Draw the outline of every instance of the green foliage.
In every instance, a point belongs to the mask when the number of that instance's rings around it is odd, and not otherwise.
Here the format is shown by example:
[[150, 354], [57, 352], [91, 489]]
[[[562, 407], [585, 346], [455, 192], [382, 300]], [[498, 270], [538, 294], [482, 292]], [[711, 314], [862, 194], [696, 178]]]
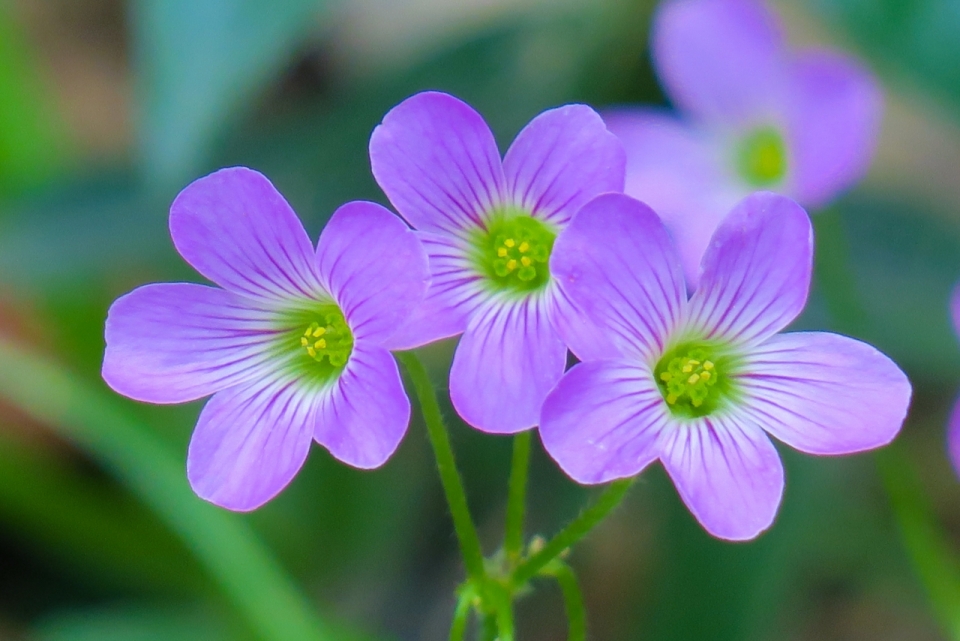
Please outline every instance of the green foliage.
[[[599, 105], [662, 101], [644, 51], [651, 2], [586, 3], [574, 9], [548, 9], [464, 29], [418, 57], [356, 75], [326, 70], [316, 86], [297, 92], [278, 91], [279, 77], [309, 45], [331, 4], [323, 0], [258, 3], [247, 0], [135, 0], [130, 6], [140, 129], [140, 159], [64, 175], [61, 167], [67, 145], [22, 28], [0, 4], [0, 195], [32, 186], [31, 197], [0, 202], [0, 332], [13, 327], [37, 348], [2, 352], [0, 394], [72, 447], [63, 451], [0, 434], [0, 526], [78, 587], [66, 602], [33, 603], [45, 616], [30, 619], [36, 641], [132, 641], [254, 638], [356, 638], [327, 622], [341, 615], [367, 629], [387, 628], [420, 639], [429, 613], [454, 609], [435, 594], [447, 594], [461, 571], [423, 425], [415, 420], [397, 456], [377, 472], [353, 471], [315, 447], [303, 471], [280, 498], [245, 518], [218, 511], [191, 495], [183, 474], [185, 449], [199, 407], [147, 409], [115, 399], [98, 383], [103, 317], [111, 298], [146, 281], [198, 279], [172, 249], [164, 216], [178, 188], [210, 168], [241, 163], [269, 174], [304, 220], [313, 239], [336, 206], [355, 198], [386, 201], [370, 176], [367, 146], [370, 132], [390, 106], [427, 87], [454, 92], [478, 108], [495, 130], [501, 150], [537, 111], [573, 100]], [[605, 523], [569, 562], [581, 573], [592, 638], [723, 641], [801, 638], [805, 618], [849, 599], [901, 605], [930, 629], [923, 590], [898, 539], [893, 515], [903, 512], [916, 563], [945, 588], [932, 598], [943, 620], [953, 585], [936, 571], [959, 543], [935, 526], [960, 498], [940, 448], [942, 419], [960, 378], [960, 358], [945, 302], [960, 272], [960, 225], [930, 211], [938, 196], [876, 190], [853, 192], [817, 223], [817, 247], [844, 255], [815, 286], [810, 307], [797, 327], [832, 328], [870, 340], [905, 366], [921, 393], [903, 438], [912, 444], [931, 442], [941, 459], [917, 458], [916, 468], [937, 470], [939, 484], [923, 476], [910, 495], [895, 493], [892, 512], [869, 458], [815, 459], [784, 451], [788, 481], [782, 512], [772, 530], [750, 545], [733, 545], [708, 538], [688, 514], [661, 470], [645, 471], [614, 523]], [[850, 31], [882, 75], [916, 77], [932, 94], [960, 107], [957, 8], [947, 0], [817, 0], [823, 14]], [[450, 421], [452, 439], [483, 548], [492, 549], [506, 491], [509, 444]], [[533, 440], [527, 532], [556, 532], [586, 501], [588, 492], [565, 481]], [[518, 611], [517, 639], [561, 629]], [[824, 285], [857, 292], [860, 310], [839, 313]], [[436, 381], [450, 358], [450, 343], [425, 351]], [[577, 610], [575, 584], [559, 571], [568, 605]], [[58, 362], [34, 360], [33, 351], [56, 354]], [[3, 425], [23, 418], [3, 408]], [[440, 414], [455, 420], [450, 405], [441, 399]], [[114, 605], [89, 603], [92, 590]], [[936, 492], [929, 505], [915, 499], [924, 492]]]
[[177, 183], [202, 168], [214, 139], [225, 133], [224, 124], [240, 115], [243, 106], [285, 65], [311, 32], [326, 0], [286, 0], [282, 2], [258, 2], [254, 0], [133, 0], [133, 10], [136, 56], [143, 123], [141, 129], [142, 160], [149, 176], [162, 184]]

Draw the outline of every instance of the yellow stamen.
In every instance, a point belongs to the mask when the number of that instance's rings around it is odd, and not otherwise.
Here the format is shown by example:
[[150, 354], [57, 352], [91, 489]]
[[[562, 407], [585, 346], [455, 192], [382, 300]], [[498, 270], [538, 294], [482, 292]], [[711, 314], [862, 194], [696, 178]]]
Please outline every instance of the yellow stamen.
[[692, 372], [693, 368], [693, 366], [689, 364], [685, 364], [680, 370], [684, 373], [688, 373]]
[[504, 245], [509, 248], [515, 247], [516, 243], [516, 242], [513, 238], [509, 238], [504, 241]]
[[507, 262], [507, 266], [508, 270], [512, 270], [511, 271], [516, 269], [518, 265], [518, 261], [514, 260], [516, 259], [512, 259]]
[[522, 257], [520, 261], [522, 265], [526, 266], [530, 266], [532, 264], [532, 260], [529, 257], [525, 256], [523, 257]]
[[323, 335], [326, 331], [326, 328], [322, 327], [319, 327], [313, 331], [313, 337], [319, 337]]
[[671, 380], [673, 376], [670, 372], [662, 372], [660, 376], [661, 380], [666, 381], [664, 382]]
[[529, 243], [526, 241], [524, 241], [519, 245], [518, 250], [522, 253], [524, 253], [528, 251], [530, 247]]
[[307, 352], [311, 357], [315, 358], [316, 356], [316, 352], [314, 348], [312, 347], [307, 347]]
[[326, 348], [326, 340], [324, 339], [320, 339], [314, 343], [314, 348], [317, 349], [321, 349]]
[[308, 343], [308, 341], [306, 337], [301, 337], [301, 346], [303, 347], [307, 347]]
[[506, 257], [508, 253], [507, 249], [502, 247], [497, 249], [497, 253], [498, 257]]
[[678, 399], [677, 395], [672, 393], [669, 393], [667, 397], [667, 401], [670, 405], [675, 404]]
[[700, 377], [696, 374], [691, 374], [691, 375], [687, 380], [688, 385], [692, 385], [698, 382]]
[[700, 373], [699, 377], [701, 381], [705, 381], [709, 380], [711, 376], [710, 372], [706, 371]]
[[703, 367], [706, 370], [711, 370], [714, 368], [714, 364], [710, 361], [708, 360], [704, 362]]

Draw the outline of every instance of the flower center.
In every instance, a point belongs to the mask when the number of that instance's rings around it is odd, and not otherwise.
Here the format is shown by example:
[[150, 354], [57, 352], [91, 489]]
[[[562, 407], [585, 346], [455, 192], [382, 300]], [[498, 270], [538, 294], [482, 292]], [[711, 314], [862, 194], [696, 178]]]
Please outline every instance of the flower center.
[[786, 175], [787, 167], [787, 151], [785, 141], [779, 132], [771, 127], [762, 127], [751, 132], [740, 142], [737, 160], [739, 172], [746, 182], [755, 187], [764, 187], [777, 183]]
[[712, 345], [704, 343], [686, 343], [666, 352], [655, 367], [654, 373], [657, 384], [663, 397], [672, 413], [679, 416], [692, 417], [706, 416], [715, 411], [732, 392], [730, 378], [725, 374], [729, 371], [730, 357], [718, 354]]
[[540, 289], [546, 285], [550, 277], [548, 263], [556, 236], [554, 230], [544, 223], [523, 212], [509, 210], [493, 216], [487, 224], [486, 230], [478, 231], [473, 241], [473, 259], [479, 271], [498, 287], [517, 292], [527, 292]]
[[336, 304], [326, 304], [316, 310], [317, 319], [312, 321], [306, 328], [299, 340], [301, 348], [312, 359], [321, 365], [333, 369], [343, 368], [353, 350], [353, 337], [342, 312]]

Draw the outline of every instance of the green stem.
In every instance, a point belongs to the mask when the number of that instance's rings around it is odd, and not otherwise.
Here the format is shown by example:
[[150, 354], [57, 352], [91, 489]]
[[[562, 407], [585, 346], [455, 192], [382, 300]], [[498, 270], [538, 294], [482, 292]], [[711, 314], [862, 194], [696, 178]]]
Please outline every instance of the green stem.
[[450, 634], [449, 641], [463, 641], [473, 604], [476, 595], [472, 589], [465, 589], [460, 595], [455, 609]]
[[316, 615], [309, 604], [242, 519], [197, 499], [187, 484], [181, 458], [147, 428], [128, 415], [113, 398], [78, 380], [54, 364], [11, 344], [0, 340], [0, 395], [27, 415], [48, 426], [86, 451], [135, 493], [179, 535], [261, 640], [288, 641], [292, 639], [317, 640], [332, 638], [333, 633]]
[[[895, 442], [875, 454], [875, 462], [891, 504], [901, 537], [914, 569], [924, 587], [936, 616], [951, 638], [960, 641], [960, 563], [930, 505], [913, 465], [900, 444]], [[828, 210], [814, 216], [817, 245], [815, 273], [820, 291], [839, 331], [860, 336], [869, 329], [869, 316], [860, 297], [850, 266], [849, 250], [839, 211]]]
[[498, 625], [496, 617], [494, 613], [487, 613], [482, 620], [482, 626], [481, 635], [482, 641], [498, 641]]
[[954, 640], [960, 641], [960, 560], [950, 545], [946, 535], [939, 526], [913, 465], [902, 450], [894, 444], [875, 454], [875, 459], [897, 521], [901, 536], [914, 568], [922, 582], [941, 625]]
[[460, 476], [456, 466], [454, 455], [440, 409], [435, 391], [425, 368], [413, 351], [396, 353], [397, 357], [407, 370], [419, 401], [431, 444], [433, 448], [442, 484], [451, 513], [468, 575], [476, 581], [483, 581], [485, 577], [484, 560], [478, 535], [471, 516]]
[[605, 488], [595, 503], [585, 510], [541, 549], [518, 565], [512, 574], [511, 581], [514, 586], [521, 586], [542, 570], [545, 566], [586, 535], [598, 524], [621, 502], [635, 479], [631, 478], [614, 481]]
[[523, 549], [523, 541], [524, 519], [526, 492], [531, 446], [531, 431], [520, 432], [514, 437], [513, 450], [506, 519], [506, 530], [504, 548], [508, 559], [515, 562], [521, 556]]
[[586, 641], [586, 611], [576, 575], [570, 566], [559, 560], [555, 560], [542, 571], [543, 574], [551, 576], [557, 580], [563, 595], [569, 628], [568, 635], [568, 641]]

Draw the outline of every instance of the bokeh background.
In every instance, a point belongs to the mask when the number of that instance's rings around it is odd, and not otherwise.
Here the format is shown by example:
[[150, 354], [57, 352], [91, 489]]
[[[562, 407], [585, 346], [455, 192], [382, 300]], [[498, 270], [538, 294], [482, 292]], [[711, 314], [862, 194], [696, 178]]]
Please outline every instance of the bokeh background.
[[[304, 601], [326, 639], [438, 640], [445, 638], [462, 568], [423, 426], [416, 419], [398, 454], [382, 469], [364, 473], [341, 465], [315, 446], [303, 471], [281, 496], [254, 514], [236, 516], [206, 505], [189, 493], [183, 471], [187, 441], [201, 404], [156, 409], [112, 395], [99, 378], [105, 313], [112, 299], [144, 282], [198, 279], [176, 254], [165, 227], [169, 202], [187, 182], [219, 167], [243, 164], [266, 173], [300, 214], [313, 238], [339, 203], [360, 198], [386, 202], [370, 176], [366, 141], [388, 108], [423, 88], [451, 91], [481, 110], [504, 148], [520, 128], [542, 109], [562, 104], [664, 103], [646, 49], [651, 0], [0, 0], [0, 641], [216, 641], [258, 639], [272, 626], [294, 641], [299, 633], [288, 616]], [[944, 424], [960, 381], [960, 350], [950, 324], [946, 300], [960, 272], [960, 7], [956, 0], [782, 0], [773, 3], [793, 44], [841, 46], [863, 57], [885, 85], [887, 108], [877, 156], [868, 178], [818, 221], [817, 280], [808, 310], [795, 326], [843, 331], [871, 341], [901, 363], [916, 386], [911, 416], [895, 447], [884, 454], [820, 460], [782, 448], [788, 478], [783, 506], [773, 529], [750, 544], [727, 544], [709, 538], [689, 515], [659, 466], [644, 473], [626, 503], [572, 555], [587, 601], [591, 638], [602, 641], [960, 640], [960, 484], [944, 452]], [[510, 453], [510, 439], [481, 435], [452, 420], [452, 436], [487, 553], [500, 544]], [[553, 533], [592, 496], [566, 479], [536, 446], [530, 485], [530, 533]], [[566, 634], [559, 589], [548, 583], [519, 605], [519, 640], [564, 639]], [[438, 381], [442, 379], [453, 348], [448, 342], [424, 350]]]

